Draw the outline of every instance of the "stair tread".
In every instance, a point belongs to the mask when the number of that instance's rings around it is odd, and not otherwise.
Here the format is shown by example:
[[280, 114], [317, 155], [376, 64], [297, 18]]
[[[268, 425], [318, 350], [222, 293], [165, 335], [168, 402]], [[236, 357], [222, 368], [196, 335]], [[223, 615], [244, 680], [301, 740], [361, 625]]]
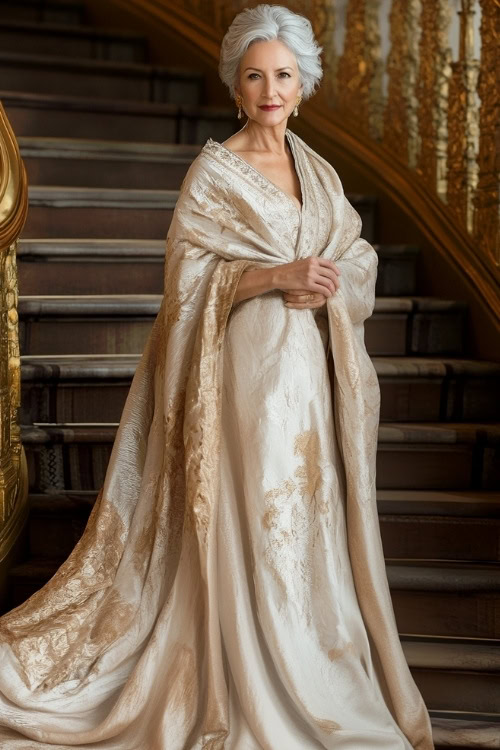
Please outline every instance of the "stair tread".
[[[496, 441], [500, 439], [500, 423], [488, 422], [454, 423], [399, 422], [393, 423], [388, 422], [380, 424], [378, 432], [379, 443], [393, 443], [439, 444], [472, 443], [476, 441], [479, 435], [489, 440]], [[62, 434], [66, 432], [70, 435], [80, 434], [84, 435], [95, 430], [109, 431], [115, 429], [119, 423], [60, 422], [48, 422], [40, 423], [36, 422], [32, 425], [22, 425], [27, 438], [31, 435], [31, 431], [35, 430], [37, 434]]]
[[[446, 748], [444, 747], [471, 749], [487, 748], [490, 750], [494, 748], [500, 748], [500, 715], [496, 714], [491, 718], [478, 715], [478, 719], [470, 718], [460, 718], [461, 714], [456, 712], [431, 712], [430, 716], [436, 748]], [[449, 714], [449, 718], [437, 714]]]
[[[29, 379], [30, 375], [42, 379], [44, 374], [42, 367], [47, 366], [46, 374], [52, 381], [55, 377], [66, 378], [98, 375], [102, 377], [103, 367], [110, 371], [109, 376], [114, 377], [132, 376], [140, 358], [141, 354], [76, 354], [32, 355], [21, 355], [23, 379]], [[483, 378], [500, 377], [500, 363], [483, 360], [443, 357], [432, 358], [411, 356], [387, 357], [373, 356], [372, 361], [379, 377], [445, 377], [450, 375]]]
[[130, 99], [116, 99], [100, 97], [79, 96], [67, 94], [47, 93], [39, 93], [0, 89], [0, 99], [4, 107], [8, 111], [9, 106], [36, 106], [40, 108], [72, 110], [85, 110], [94, 113], [134, 114], [156, 115], [162, 117], [169, 115], [182, 114], [212, 118], [218, 118], [230, 115], [234, 116], [233, 110], [225, 106], [221, 106], [194, 104], [181, 104], [165, 102], [154, 102]]
[[379, 442], [396, 443], [427, 443], [436, 444], [465, 443], [476, 442], [479, 435], [490, 440], [500, 440], [500, 423], [493, 422], [385, 422], [379, 424]]
[[418, 255], [420, 251], [419, 246], [411, 243], [373, 243], [373, 247], [379, 255], [383, 255], [385, 257], [414, 257]]
[[[148, 255], [157, 256], [163, 259], [165, 254], [165, 241], [153, 239], [111, 239], [83, 238], [79, 239], [67, 238], [21, 238], [17, 250], [17, 257], [34, 255], [43, 257], [47, 255], [55, 255], [63, 257], [67, 255], [116, 255], [121, 258], [125, 254], [142, 258], [146, 250]], [[159, 144], [167, 151], [171, 151], [173, 158], [180, 160], [189, 159], [191, 154], [196, 155], [200, 149], [200, 145], [172, 144]], [[376, 244], [375, 248], [379, 254], [386, 253], [401, 256], [418, 252], [418, 247], [413, 245]], [[144, 144], [137, 142], [140, 146], [145, 145], [146, 149], [154, 150], [156, 144], [152, 143]], [[117, 143], [120, 147], [124, 142], [111, 142], [106, 143]], [[17, 138], [20, 143], [23, 138]], [[136, 143], [130, 142], [132, 146]]]
[[[55, 33], [59, 32], [64, 35], [87, 36], [125, 40], [140, 41], [144, 41], [148, 38], [145, 35], [122, 28], [114, 28], [100, 27], [84, 24], [63, 23], [52, 21], [43, 21], [37, 22], [25, 20], [7, 19], [0, 19], [0, 29], [19, 31], [24, 31], [37, 33]], [[75, 3], [68, 3], [69, 7], [82, 7], [82, 3], [77, 2]]]
[[[196, 156], [201, 148], [199, 144], [184, 144], [131, 141], [48, 137], [19, 136], [18, 141], [22, 158], [33, 157], [45, 157], [94, 159], [111, 160], [120, 159], [147, 161], [157, 161], [177, 163], [190, 163]], [[232, 114], [228, 107], [227, 114]]]
[[468, 643], [460, 639], [442, 639], [438, 641], [424, 638], [414, 638], [408, 637], [401, 640], [406, 659], [410, 667], [414, 668], [458, 670], [463, 670], [481, 672], [500, 672], [500, 641], [496, 639], [473, 639]]
[[[21, 314], [30, 311], [43, 311], [47, 313], [68, 310], [74, 311], [78, 309], [89, 314], [106, 311], [112, 308], [117, 310], [121, 308], [132, 309], [137, 312], [141, 309], [148, 311], [160, 306], [163, 294], [108, 294], [68, 295], [19, 295], [19, 307]], [[392, 298], [376, 297], [375, 306], [375, 312], [395, 313], [421, 311], [435, 312], [439, 313], [462, 308], [465, 303], [461, 303], [454, 300], [444, 300], [439, 298], [406, 296]]]
[[103, 71], [107, 73], [125, 73], [129, 75], [144, 75], [167, 76], [172, 75], [200, 81], [204, 79], [204, 73], [186, 67], [135, 62], [126, 62], [104, 59], [96, 59], [72, 57], [62, 57], [55, 55], [50, 55], [0, 50], [0, 63], [14, 63], [19, 67], [33, 65], [41, 67], [61, 68], [66, 72], [73, 70], [94, 72]]
[[132, 205], [139, 205], [144, 208], [158, 208], [162, 209], [173, 208], [179, 196], [179, 189], [156, 189], [89, 187], [60, 186], [44, 185], [30, 185], [28, 191], [29, 205], [52, 205], [58, 207], [111, 207], [116, 206], [128, 209]]
[[44, 6], [44, 7], [48, 6], [56, 8], [64, 8], [66, 7], [79, 9], [84, 8], [84, 3], [80, 0], [8, 0], [2, 0], [2, 5], [10, 5], [12, 4], [16, 6], [23, 5], [27, 5], [37, 7]]
[[401, 490], [379, 489], [377, 493], [377, 501], [380, 515], [403, 514], [411, 515], [415, 514], [429, 516], [437, 515], [442, 516], [457, 516], [465, 519], [469, 517], [479, 517], [496, 518], [500, 516], [500, 491], [490, 490], [437, 491], [433, 490]]
[[98, 239], [92, 238], [88, 239], [54, 238], [44, 239], [24, 238], [19, 241], [16, 255], [20, 259], [27, 257], [37, 257], [44, 258], [48, 256], [61, 258], [98, 257], [137, 258], [142, 261], [146, 257], [153, 257], [163, 261], [165, 256], [165, 241], [152, 239], [137, 240], [133, 239]]
[[481, 563], [466, 561], [432, 560], [416, 560], [385, 558], [387, 576], [391, 589], [421, 591], [456, 593], [485, 591], [498, 594], [500, 589], [500, 563], [491, 562]]

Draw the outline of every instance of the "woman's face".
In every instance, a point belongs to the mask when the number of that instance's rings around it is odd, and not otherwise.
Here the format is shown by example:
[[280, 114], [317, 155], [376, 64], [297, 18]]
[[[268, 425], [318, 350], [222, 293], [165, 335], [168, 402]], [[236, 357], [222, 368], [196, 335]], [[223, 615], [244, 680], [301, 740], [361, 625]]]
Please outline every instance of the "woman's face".
[[[303, 87], [300, 82], [295, 55], [279, 40], [253, 42], [242, 58], [240, 64], [239, 86], [235, 86], [236, 94], [240, 94], [243, 100], [242, 107], [249, 118], [267, 126], [277, 125], [288, 118], [296, 105], [297, 97], [302, 93]], [[262, 109], [267, 105], [277, 105], [275, 109]]]

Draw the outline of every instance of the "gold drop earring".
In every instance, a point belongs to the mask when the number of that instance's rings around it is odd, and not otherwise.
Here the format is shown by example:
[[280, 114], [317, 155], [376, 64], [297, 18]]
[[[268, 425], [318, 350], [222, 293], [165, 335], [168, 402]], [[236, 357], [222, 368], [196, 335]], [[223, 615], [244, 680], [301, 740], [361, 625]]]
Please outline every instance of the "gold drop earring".
[[302, 99], [303, 98], [299, 95], [297, 98], [295, 107], [293, 111], [293, 114], [295, 117], [298, 116], [298, 106], [300, 103]]
[[237, 94], [236, 103], [238, 107], [238, 112], [237, 116], [239, 120], [240, 119], [242, 118], [242, 98], [239, 94], [238, 96]]

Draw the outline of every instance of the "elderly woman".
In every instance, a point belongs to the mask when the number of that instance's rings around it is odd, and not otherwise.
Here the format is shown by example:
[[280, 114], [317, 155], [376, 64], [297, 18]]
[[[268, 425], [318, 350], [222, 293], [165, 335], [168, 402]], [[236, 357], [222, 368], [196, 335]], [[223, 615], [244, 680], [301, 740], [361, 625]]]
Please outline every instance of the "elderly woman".
[[385, 570], [375, 498], [375, 460], [379, 411], [379, 384], [363, 342], [363, 322], [372, 313], [377, 259], [374, 250], [360, 235], [361, 219], [345, 197], [337, 172], [286, 126], [302, 100], [311, 96], [321, 76], [320, 51], [308, 20], [280, 6], [262, 5], [238, 14], [223, 39], [219, 73], [248, 119], [242, 129], [223, 144], [209, 138], [184, 179], [166, 242], [164, 299], [136, 371], [122, 415], [105, 479], [81, 541], [47, 586], [0, 621], [0, 736], [2, 749], [95, 748], [101, 750], [432, 750], [430, 718], [406, 663], [397, 632]]

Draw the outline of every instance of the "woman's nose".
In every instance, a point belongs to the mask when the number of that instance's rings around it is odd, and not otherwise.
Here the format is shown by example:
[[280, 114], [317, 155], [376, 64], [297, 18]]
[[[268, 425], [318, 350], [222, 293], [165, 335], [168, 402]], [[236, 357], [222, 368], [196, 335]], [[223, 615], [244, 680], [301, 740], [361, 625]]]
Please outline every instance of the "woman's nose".
[[271, 76], [265, 79], [265, 80], [264, 86], [265, 94], [270, 97], [274, 96], [275, 86], [274, 80]]

